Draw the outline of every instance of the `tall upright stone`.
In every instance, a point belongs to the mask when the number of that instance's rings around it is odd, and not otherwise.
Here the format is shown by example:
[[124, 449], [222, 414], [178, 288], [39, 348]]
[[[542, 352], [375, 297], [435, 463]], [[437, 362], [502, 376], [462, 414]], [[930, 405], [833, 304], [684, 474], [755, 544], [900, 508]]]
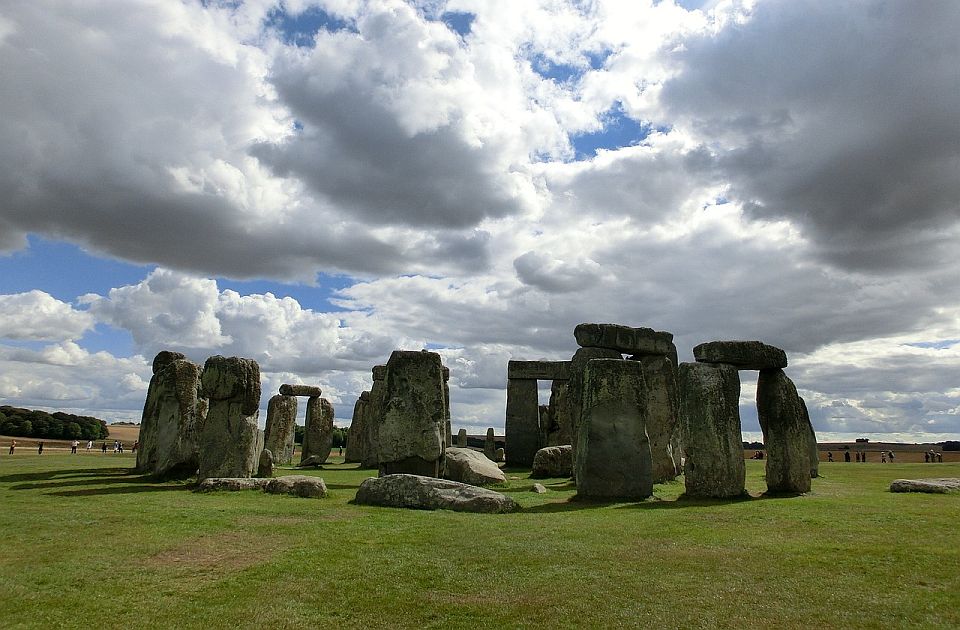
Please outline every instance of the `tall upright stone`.
[[268, 402], [266, 423], [264, 433], [264, 448], [271, 452], [273, 465], [291, 465], [293, 460], [296, 428], [297, 404], [297, 398], [291, 395], [277, 394], [270, 398]]
[[465, 428], [460, 428], [457, 435], [456, 446], [460, 448], [467, 448], [467, 433]]
[[366, 410], [367, 414], [365, 418], [366, 430], [366, 438], [361, 467], [366, 468], [379, 468], [379, 431], [384, 418], [385, 406], [387, 365], [377, 365], [372, 368], [372, 384], [369, 396], [369, 404]]
[[583, 414], [576, 447], [577, 455], [574, 463], [578, 497], [592, 499], [611, 499], [638, 500], [650, 496], [653, 491], [653, 478], [650, 445], [646, 430], [647, 412], [646, 390], [641, 366], [637, 362], [620, 359], [595, 359], [588, 362], [585, 373], [583, 396]]
[[565, 398], [569, 380], [554, 380], [551, 385], [551, 392], [548, 405], [549, 410], [546, 446], [572, 445], [572, 428], [570, 424], [570, 415], [565, 409]]
[[307, 400], [304, 437], [302, 451], [301, 463], [305, 463], [309, 458], [314, 457], [316, 462], [325, 462], [329, 456], [332, 448], [334, 421], [335, 412], [332, 403], [328, 399], [317, 397], [311, 397]]
[[550, 405], [539, 405], [539, 420], [538, 445], [542, 448], [548, 444], [550, 429], [554, 424], [553, 415], [549, 406]]
[[484, 445], [484, 453], [486, 457], [492, 461], [496, 461], [496, 454], [495, 456], [496, 448], [495, 435], [494, 428], [491, 427], [487, 429]]
[[810, 474], [811, 478], [819, 478], [819, 450], [816, 435], [810, 419], [807, 407], [804, 399], [799, 397], [804, 419], [808, 429], [808, 449], [810, 461]]
[[794, 384], [780, 368], [760, 370], [757, 386], [757, 410], [767, 452], [766, 463], [766, 480], [768, 493], [808, 493], [811, 487], [810, 424]]
[[397, 351], [393, 352], [387, 364], [384, 400], [384, 411], [378, 434], [378, 456], [381, 475], [405, 473], [437, 477], [440, 473], [445, 445], [445, 407], [441, 358], [437, 353], [426, 351]]
[[676, 478], [681, 472], [679, 453], [673, 453], [679, 426], [679, 392], [676, 375], [676, 370], [672, 358], [664, 355], [644, 355], [636, 358], [642, 368], [646, 388], [647, 414], [647, 428], [653, 464], [654, 483], [662, 483]]
[[209, 398], [209, 408], [199, 438], [199, 481], [212, 477], [238, 477], [249, 478], [256, 472], [260, 453], [263, 449], [263, 434], [257, 427], [261, 392], [259, 367], [255, 360], [236, 357], [218, 356], [207, 358], [201, 376], [202, 390], [204, 395]]
[[589, 361], [595, 359], [622, 359], [621, 354], [614, 349], [592, 348], [580, 348], [574, 353], [569, 366], [569, 378], [558, 412], [558, 421], [562, 431], [564, 426], [569, 428], [571, 443], [574, 447], [573, 457], [575, 462], [577, 454], [578, 433], [582, 414], [584, 381], [585, 371]]
[[739, 409], [740, 380], [737, 368], [728, 364], [680, 363], [678, 378], [680, 394], [680, 421], [683, 428], [683, 441], [685, 452], [684, 475], [686, 494], [691, 497], [714, 498], [729, 498], [744, 495], [745, 470]]
[[157, 355], [153, 364], [154, 372], [149, 385], [142, 417], [136, 468], [140, 472], [163, 476], [174, 475], [192, 475], [198, 468], [198, 442], [199, 434], [206, 412], [206, 401], [198, 395], [200, 384], [200, 368], [179, 353], [164, 351]]
[[345, 463], [363, 462], [367, 438], [367, 424], [369, 413], [369, 392], [364, 391], [358, 398], [355, 405], [350, 427], [348, 431], [346, 448]]
[[539, 408], [537, 379], [508, 379], [507, 391], [505, 429], [506, 451], [509, 465], [515, 467], [532, 467], [533, 459], [539, 447]]
[[446, 448], [452, 446], [451, 408], [450, 401], [450, 394], [449, 385], [450, 371], [448, 367], [442, 365], [443, 383], [444, 407], [444, 440]]

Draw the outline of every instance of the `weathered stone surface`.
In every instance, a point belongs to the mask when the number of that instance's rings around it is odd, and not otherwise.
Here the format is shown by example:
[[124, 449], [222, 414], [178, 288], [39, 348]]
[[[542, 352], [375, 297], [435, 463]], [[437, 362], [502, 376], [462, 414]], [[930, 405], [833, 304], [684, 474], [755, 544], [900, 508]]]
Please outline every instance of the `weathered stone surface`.
[[615, 499], [638, 500], [650, 496], [653, 491], [653, 481], [650, 445], [646, 430], [647, 418], [646, 390], [641, 367], [638, 362], [619, 359], [593, 359], [587, 365], [584, 382], [583, 416], [578, 438], [577, 453], [574, 463], [578, 497], [590, 499]]
[[387, 373], [387, 364], [380, 364], [382, 365], [377, 365], [372, 368], [372, 379], [375, 381], [385, 381]]
[[186, 359], [186, 356], [182, 353], [170, 351], [160, 351], [155, 357], [152, 364], [152, 370], [153, 374], [156, 374], [174, 361]]
[[365, 455], [365, 448], [367, 441], [367, 429], [366, 424], [368, 420], [369, 412], [369, 392], [363, 392], [356, 402], [351, 422], [348, 432], [346, 446], [345, 463], [362, 462]]
[[445, 445], [444, 435], [445, 411], [441, 358], [437, 353], [425, 351], [398, 351], [393, 352], [387, 364], [384, 413], [379, 429], [378, 457], [381, 474], [407, 473], [439, 476]]
[[532, 491], [538, 494], [546, 494], [547, 490], [546, 487], [539, 483], [534, 483], [532, 487]]
[[281, 394], [276, 394], [268, 402], [266, 423], [264, 433], [264, 447], [273, 454], [275, 463], [279, 465], [290, 465], [293, 460], [296, 427], [297, 405], [297, 397]]
[[811, 478], [819, 478], [819, 452], [816, 435], [810, 419], [807, 407], [803, 398], [799, 396], [799, 400], [802, 410], [803, 418], [808, 430], [808, 439], [807, 444], [810, 461], [810, 474]]
[[317, 455], [311, 455], [301, 460], [302, 461], [296, 466], [299, 468], [317, 468], [321, 467], [326, 460]]
[[322, 391], [320, 387], [301, 384], [282, 384], [279, 389], [280, 394], [287, 396], [321, 397]]
[[767, 454], [765, 468], [768, 493], [808, 493], [811, 487], [810, 426], [795, 386], [781, 369], [760, 370], [757, 386], [757, 409]]
[[268, 449], [265, 448], [260, 455], [258, 463], [257, 477], [262, 478], [269, 478], [273, 476], [273, 472], [274, 460], [272, 452]]
[[494, 491], [457, 482], [424, 476], [407, 474], [393, 474], [382, 477], [366, 479], [361, 485], [356, 496], [355, 502], [362, 505], [433, 510], [444, 509], [461, 512], [496, 513], [514, 512], [520, 510], [519, 506], [512, 498]]
[[258, 490], [265, 487], [271, 480], [264, 478], [221, 478], [211, 477], [203, 480], [196, 486], [195, 491], [200, 492], [225, 491]]
[[506, 482], [505, 474], [498, 468], [496, 464], [479, 452], [471, 449], [451, 447], [445, 450], [445, 467], [444, 478], [472, 485], [479, 486]]
[[558, 422], [562, 431], [569, 426], [570, 444], [574, 445], [574, 462], [576, 459], [576, 447], [578, 440], [578, 432], [581, 420], [583, 405], [584, 374], [588, 362], [593, 359], [604, 358], [621, 359], [620, 353], [614, 350], [599, 348], [579, 348], [572, 357], [570, 368], [570, 379], [566, 382], [566, 386], [558, 408]]
[[960, 478], [925, 478], [921, 479], [898, 479], [893, 481], [890, 486], [890, 492], [894, 492], [898, 493], [905, 492], [938, 493], [946, 493], [960, 491]]
[[680, 363], [678, 377], [680, 395], [680, 421], [683, 428], [683, 440], [685, 452], [684, 478], [686, 494], [691, 497], [728, 498], [744, 495], [745, 469], [739, 411], [740, 380], [737, 368], [726, 364]]
[[466, 429], [462, 428], [458, 431], [456, 443], [456, 446], [462, 448], [467, 448], [467, 434]]
[[367, 409], [368, 416], [364, 419], [367, 427], [366, 440], [361, 466], [365, 468], [379, 468], [379, 430], [383, 421], [386, 402], [386, 379], [377, 378], [378, 368], [383, 367], [385, 376], [386, 366], [375, 366], [373, 370], [374, 376], [369, 396], [369, 405]]
[[673, 453], [673, 447], [679, 427], [679, 391], [675, 368], [671, 358], [666, 356], [648, 355], [635, 359], [640, 363], [646, 387], [647, 415], [647, 432], [650, 443], [653, 468], [654, 483], [661, 483], [675, 479], [681, 472], [681, 464], [678, 454]]
[[494, 452], [494, 462], [499, 463], [504, 463], [506, 460], [506, 452], [504, 448], [496, 448]]
[[272, 494], [284, 494], [304, 498], [324, 498], [327, 494], [327, 489], [324, 480], [318, 477], [302, 475], [288, 475], [271, 479], [263, 488], [265, 492]]
[[495, 461], [495, 455], [496, 447], [494, 430], [492, 427], [487, 429], [484, 445], [484, 455], [492, 461]]
[[258, 364], [253, 360], [236, 357], [213, 356], [207, 359], [201, 375], [202, 392], [210, 399], [209, 408], [199, 438], [199, 481], [211, 477], [251, 477], [256, 470], [260, 453], [263, 449], [263, 433], [257, 427], [260, 397], [260, 377]]
[[509, 360], [507, 374], [509, 380], [515, 378], [522, 379], [547, 380], [567, 380], [569, 376], [570, 361], [539, 361]]
[[548, 439], [549, 429], [552, 423], [552, 414], [549, 405], [539, 405], [538, 418], [539, 416], [538, 439], [538, 445], [541, 447], [548, 445]]
[[510, 379], [507, 384], [505, 431], [506, 447], [510, 454], [509, 464], [513, 467], [528, 467], [532, 465], [533, 458], [540, 447], [539, 409], [537, 381], [532, 379]]
[[647, 328], [638, 328], [615, 324], [604, 324], [584, 323], [576, 326], [574, 333], [578, 345], [582, 347], [613, 349], [619, 353], [635, 355], [664, 355], [668, 356], [676, 353], [672, 334]]
[[332, 447], [335, 410], [331, 402], [323, 398], [312, 397], [308, 399], [306, 411], [304, 436], [302, 450], [301, 464], [311, 457], [316, 457], [322, 462], [326, 461], [330, 454]]
[[538, 450], [534, 459], [531, 476], [533, 478], [570, 477], [573, 473], [572, 445], [549, 446]]
[[158, 354], [153, 364], [159, 368], [151, 377], [141, 421], [136, 468], [139, 472], [162, 476], [194, 474], [198, 467], [199, 434], [206, 414], [206, 401], [198, 396], [200, 385], [200, 367], [183, 358], [165, 359], [183, 355], [166, 351]]
[[567, 381], [557, 381], [552, 382], [548, 410], [548, 414], [546, 418], [541, 414], [541, 425], [545, 426], [547, 438], [544, 446], [555, 446], [572, 443], [572, 434], [569, 413], [563, 413], [564, 401], [567, 388]]
[[787, 367], [787, 358], [785, 353], [782, 349], [757, 341], [715, 341], [701, 344], [693, 348], [694, 356], [697, 362], [708, 363], [721, 363], [733, 365], [742, 370], [757, 370], [783, 368]]

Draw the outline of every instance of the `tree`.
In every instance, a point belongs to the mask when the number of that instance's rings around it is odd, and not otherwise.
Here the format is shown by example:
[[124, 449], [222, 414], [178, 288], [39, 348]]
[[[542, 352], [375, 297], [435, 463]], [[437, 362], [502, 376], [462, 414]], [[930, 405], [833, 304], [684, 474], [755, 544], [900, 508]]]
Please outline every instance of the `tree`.
[[66, 437], [69, 439], [77, 439], [82, 437], [82, 429], [79, 423], [75, 422], [70, 422], [65, 426]]

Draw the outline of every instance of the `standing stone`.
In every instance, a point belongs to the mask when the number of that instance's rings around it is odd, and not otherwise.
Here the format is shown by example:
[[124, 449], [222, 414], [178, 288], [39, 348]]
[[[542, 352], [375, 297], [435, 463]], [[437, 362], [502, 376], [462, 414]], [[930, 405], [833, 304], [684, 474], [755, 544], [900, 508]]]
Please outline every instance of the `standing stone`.
[[257, 427], [261, 391], [259, 366], [254, 360], [236, 357], [218, 356], [207, 358], [201, 375], [202, 391], [210, 400], [207, 416], [200, 434], [199, 469], [198, 480], [214, 477], [227, 477], [250, 478], [256, 470], [260, 453], [263, 449], [263, 434]]
[[448, 383], [450, 376], [450, 372], [448, 367], [442, 365], [443, 383], [444, 407], [444, 442], [446, 447], [452, 446], [450, 392]]
[[362, 392], [360, 396], [356, 402], [350, 426], [348, 431], [346, 448], [345, 463], [362, 462], [364, 458], [367, 432], [366, 423], [368, 419], [369, 411], [369, 392]]
[[686, 494], [692, 497], [715, 498], [729, 498], [744, 495], [745, 469], [739, 409], [740, 379], [736, 367], [724, 364], [680, 363], [678, 376], [680, 395], [680, 421], [683, 428], [683, 441], [685, 453], [684, 475]]
[[765, 467], [767, 488], [769, 493], [808, 493], [811, 487], [810, 434], [810, 422], [804, 415], [804, 410], [794, 384], [781, 369], [760, 370], [757, 386], [757, 409], [767, 454]]
[[572, 429], [570, 425], [570, 414], [564, 412], [565, 399], [568, 380], [553, 380], [551, 387], [551, 393], [548, 406], [549, 412], [546, 446], [557, 446], [572, 443]]
[[487, 429], [484, 446], [484, 453], [486, 457], [492, 461], [496, 461], [495, 451], [496, 451], [495, 435], [493, 427]]
[[393, 352], [387, 364], [384, 413], [379, 429], [378, 457], [381, 475], [399, 474], [404, 473], [437, 477], [440, 473], [445, 445], [444, 434], [445, 408], [441, 359], [438, 353], [426, 351], [398, 351]]
[[305, 463], [307, 459], [313, 457], [315, 462], [322, 463], [326, 461], [330, 454], [332, 448], [334, 421], [334, 408], [331, 402], [326, 399], [317, 397], [310, 397], [307, 403], [301, 465]]
[[273, 462], [279, 465], [291, 465], [293, 460], [296, 427], [297, 405], [297, 400], [295, 396], [277, 394], [268, 401], [266, 424], [264, 434], [265, 449], [269, 450], [273, 457]]
[[569, 370], [570, 378], [567, 382], [566, 389], [561, 401], [561, 405], [558, 409], [558, 420], [562, 432], [564, 426], [569, 427], [571, 444], [574, 445], [574, 461], [576, 461], [576, 447], [583, 405], [584, 376], [588, 361], [601, 358], [618, 359], [622, 358], [619, 352], [613, 350], [598, 348], [581, 348], [576, 351], [571, 360]]
[[149, 385], [142, 417], [136, 468], [140, 472], [162, 476], [173, 475], [191, 475], [196, 472], [198, 465], [198, 444], [199, 432], [206, 414], [206, 401], [197, 395], [200, 384], [200, 368], [178, 353], [163, 351], [153, 360], [154, 372]]
[[652, 461], [646, 426], [647, 404], [642, 369], [638, 362], [619, 359], [593, 359], [587, 365], [584, 382], [582, 423], [579, 431], [575, 466], [578, 497], [590, 499], [614, 499], [637, 500], [651, 496], [653, 491]]
[[369, 404], [366, 410], [365, 424], [367, 428], [365, 442], [361, 464], [362, 468], [379, 468], [379, 432], [384, 416], [385, 406], [387, 365], [377, 365], [372, 368], [372, 385], [369, 395]]
[[509, 452], [509, 464], [514, 467], [531, 467], [536, 452], [539, 448], [539, 408], [537, 379], [509, 379], [507, 385], [505, 432], [506, 448]]
[[461, 448], [467, 448], [467, 433], [465, 428], [462, 428], [458, 431], [456, 445]]
[[261, 453], [259, 458], [258, 465], [257, 477], [262, 478], [269, 478], [273, 476], [274, 459], [272, 453], [269, 449], [264, 449]]
[[550, 428], [553, 422], [552, 415], [549, 405], [539, 405], [539, 419], [538, 446], [541, 448], [547, 445], [548, 443]]
[[806, 404], [802, 396], [799, 399], [802, 409], [804, 419], [808, 428], [808, 449], [810, 460], [810, 474], [811, 478], [819, 478], [819, 452], [816, 435], [811, 422]]
[[576, 341], [581, 347], [604, 348], [614, 350], [620, 353], [635, 355], [664, 355], [669, 356], [676, 353], [672, 333], [657, 331], [649, 328], [637, 328], [614, 324], [600, 324], [584, 323], [576, 326], [574, 333]]
[[506, 459], [505, 452], [504, 448], [500, 447], [495, 449], [494, 454], [494, 462], [499, 463], [504, 463]]
[[670, 357], [664, 356], [647, 355], [637, 357], [642, 369], [647, 390], [647, 428], [653, 464], [654, 483], [661, 483], [672, 480], [680, 474], [681, 470], [679, 455], [674, 453], [673, 448], [679, 424], [679, 392], [676, 376], [676, 370]]

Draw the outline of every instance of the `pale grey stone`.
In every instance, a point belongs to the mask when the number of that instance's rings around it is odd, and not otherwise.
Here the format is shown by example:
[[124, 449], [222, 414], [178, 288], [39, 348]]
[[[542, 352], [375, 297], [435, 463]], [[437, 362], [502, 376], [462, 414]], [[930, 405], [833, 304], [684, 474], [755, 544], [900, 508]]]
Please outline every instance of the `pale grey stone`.
[[268, 449], [265, 448], [261, 453], [259, 458], [257, 475], [255, 476], [262, 478], [269, 478], [273, 476], [273, 472], [274, 460], [272, 452]]
[[538, 494], [547, 494], [547, 488], [539, 483], [534, 483], [532, 487], [532, 491]]
[[310, 398], [322, 396], [322, 391], [320, 387], [301, 384], [282, 384], [279, 389], [280, 394], [288, 396], [301, 396]]
[[210, 399], [209, 408], [199, 438], [199, 481], [211, 477], [251, 477], [256, 470], [260, 453], [263, 449], [263, 433], [257, 428], [260, 397], [260, 377], [258, 364], [253, 360], [236, 357], [213, 356], [206, 360], [201, 376], [202, 392]]
[[960, 491], [960, 478], [925, 478], [921, 479], [898, 479], [893, 481], [890, 485], [890, 492], [900, 493], [905, 492], [936, 493], [942, 494], [951, 492]]
[[[369, 405], [365, 412], [369, 415], [365, 416], [366, 431], [365, 442], [361, 467], [366, 468], [379, 468], [379, 430], [383, 421], [386, 401], [386, 365], [373, 367], [373, 380], [369, 396]], [[384, 378], [376, 378], [382, 372]]]
[[445, 469], [444, 478], [451, 480], [478, 486], [500, 483], [504, 483], [506, 479], [504, 474], [496, 464], [479, 452], [471, 449], [465, 448], [450, 447], [445, 450]]
[[678, 455], [673, 452], [674, 441], [678, 432], [679, 418], [679, 390], [677, 382], [676, 369], [671, 359], [665, 356], [647, 355], [636, 359], [641, 365], [646, 387], [647, 415], [647, 430], [652, 458], [654, 483], [662, 483], [675, 479], [681, 472], [681, 463]]
[[194, 488], [195, 492], [229, 491], [258, 490], [262, 489], [272, 480], [265, 478], [221, 478], [211, 477], [203, 480]]
[[484, 453], [486, 457], [492, 461], [495, 461], [495, 455], [496, 447], [494, 430], [492, 427], [487, 429], [484, 445]]
[[[350, 426], [348, 430], [346, 445], [345, 463], [363, 462], [364, 448], [367, 429], [366, 428], [367, 417], [369, 414], [369, 392], [363, 392], [356, 402]], [[362, 394], [367, 394], [366, 399]]]
[[139, 472], [162, 476], [194, 474], [198, 467], [199, 434], [206, 416], [207, 408], [206, 400], [199, 397], [200, 381], [200, 368], [177, 353], [165, 351], [158, 354], [154, 362], [156, 370], [149, 384], [141, 422], [136, 467]]
[[330, 454], [332, 447], [335, 411], [331, 402], [323, 398], [312, 397], [308, 399], [306, 410], [305, 426], [302, 450], [301, 465], [311, 457], [317, 458], [321, 463], [326, 461]]
[[573, 473], [572, 445], [549, 446], [538, 450], [534, 459], [531, 476], [533, 478], [570, 477]]
[[576, 326], [574, 333], [577, 344], [582, 347], [603, 348], [614, 350], [621, 354], [642, 355], [664, 355], [668, 356], [676, 353], [672, 334], [647, 328], [638, 328], [615, 324], [606, 324], [584, 323]]
[[505, 463], [506, 459], [505, 450], [504, 448], [496, 448], [494, 452], [494, 457], [493, 461], [496, 463]]
[[523, 379], [546, 380], [565, 380], [569, 378], [569, 373], [570, 361], [536, 361], [510, 360], [508, 363], [508, 379], [516, 378]]
[[757, 386], [757, 408], [766, 451], [765, 467], [767, 490], [772, 493], [805, 493], [811, 490], [810, 426], [794, 384], [781, 369], [760, 370]]
[[299, 468], [317, 468], [321, 467], [326, 460], [317, 455], [311, 455], [301, 460], [302, 461], [296, 466]]
[[739, 408], [740, 381], [737, 369], [731, 365], [698, 363], [680, 363], [678, 377], [680, 393], [680, 421], [683, 428], [683, 441], [685, 453], [684, 477], [686, 494], [691, 497], [714, 498], [733, 498], [744, 494], [745, 469]]
[[292, 465], [294, 451], [297, 410], [297, 397], [288, 395], [278, 394], [270, 398], [268, 402], [266, 423], [264, 433], [264, 447], [274, 455], [274, 462], [278, 465]]
[[787, 358], [785, 353], [782, 349], [757, 341], [715, 341], [701, 344], [693, 348], [694, 356], [697, 362], [710, 363], [721, 363], [733, 365], [742, 370], [757, 370], [783, 368], [787, 367]]
[[444, 509], [461, 512], [496, 513], [516, 512], [520, 509], [518, 504], [510, 497], [494, 491], [457, 482], [410, 474], [392, 474], [377, 478], [369, 478], [362, 482], [355, 499], [356, 504], [389, 507], [433, 510]]
[[288, 475], [271, 479], [263, 488], [265, 492], [272, 494], [284, 494], [304, 498], [324, 498], [327, 494], [327, 489], [324, 480], [318, 477], [303, 475]]
[[578, 438], [577, 451], [574, 464], [578, 498], [637, 500], [651, 496], [653, 491], [652, 463], [649, 440], [646, 432], [647, 412], [646, 390], [641, 367], [638, 362], [619, 359], [594, 359], [588, 362], [584, 379], [583, 416]]
[[458, 431], [456, 443], [456, 446], [462, 448], [467, 448], [467, 434], [466, 429], [462, 428]]
[[534, 455], [541, 445], [539, 437], [539, 410], [537, 381], [532, 379], [510, 379], [507, 384], [505, 431], [506, 448], [509, 452], [509, 464], [513, 467], [531, 467]]
[[819, 452], [816, 434], [811, 422], [806, 404], [803, 398], [799, 397], [800, 404], [802, 408], [803, 417], [804, 421], [808, 428], [808, 450], [810, 461], [810, 474], [811, 478], [819, 478]]

